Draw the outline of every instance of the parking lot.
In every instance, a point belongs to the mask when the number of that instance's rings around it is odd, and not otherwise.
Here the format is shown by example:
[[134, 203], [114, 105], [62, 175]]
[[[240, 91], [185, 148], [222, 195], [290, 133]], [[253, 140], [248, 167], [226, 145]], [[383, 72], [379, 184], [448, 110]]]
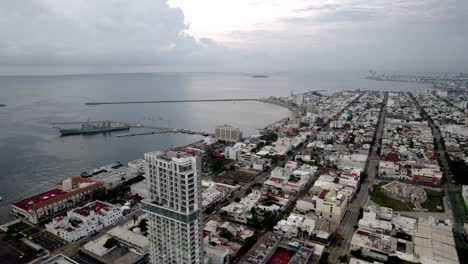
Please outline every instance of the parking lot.
[[37, 233], [31, 237], [31, 241], [34, 243], [39, 245], [45, 249], [46, 249], [52, 252], [62, 247], [67, 244], [65, 241], [45, 231], [44, 231]]

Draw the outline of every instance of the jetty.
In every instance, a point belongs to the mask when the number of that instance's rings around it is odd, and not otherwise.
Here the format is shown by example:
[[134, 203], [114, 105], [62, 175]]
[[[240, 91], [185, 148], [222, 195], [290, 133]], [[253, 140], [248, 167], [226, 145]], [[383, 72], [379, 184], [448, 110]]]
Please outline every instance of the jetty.
[[183, 103], [204, 102], [225, 102], [246, 101], [257, 101], [262, 99], [243, 98], [245, 99], [204, 99], [182, 100], [161, 100], [139, 101], [126, 101], [104, 102], [88, 102], [84, 104], [89, 105], [98, 105], [117, 104], [146, 104], [167, 103]]
[[224, 99], [204, 99], [182, 100], [159, 100], [137, 101], [120, 101], [98, 102], [88, 102], [84, 104], [87, 105], [93, 106], [100, 105], [123, 104], [148, 104], [171, 103], [195, 103], [218, 102], [240, 102], [251, 101], [264, 103], [271, 104], [283, 107], [288, 109], [292, 112], [294, 116], [299, 116], [305, 113], [305, 108], [302, 106], [278, 99], [274, 97], [270, 97], [268, 98], [238, 98], [232, 99], [234, 98]]
[[209, 132], [197, 131], [186, 129], [169, 128], [144, 124], [132, 123], [123, 122], [117, 121], [104, 120], [102, 121], [87, 121], [65, 122], [51, 122], [48, 124], [53, 126], [62, 125], [99, 124], [110, 124], [123, 126], [127, 126], [133, 128], [144, 128], [153, 129], [157, 131], [142, 132], [140, 133], [135, 133], [121, 134], [117, 137], [126, 137], [144, 135], [156, 134], [169, 133], [179, 133], [195, 135], [206, 136], [214, 136], [214, 134]]

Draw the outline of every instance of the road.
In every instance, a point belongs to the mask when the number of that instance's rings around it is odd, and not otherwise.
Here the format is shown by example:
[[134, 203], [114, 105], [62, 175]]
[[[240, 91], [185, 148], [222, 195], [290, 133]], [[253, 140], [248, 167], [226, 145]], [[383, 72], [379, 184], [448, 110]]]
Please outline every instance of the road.
[[[307, 139], [301, 146], [300, 148], [293, 150], [291, 155], [287, 155], [283, 160], [278, 161], [278, 163], [272, 166], [268, 171], [260, 173], [254, 180], [251, 184], [258, 183], [263, 183], [274, 168], [279, 167], [283, 167], [287, 161], [292, 159], [297, 153], [304, 151], [304, 150], [309, 142]], [[324, 168], [319, 168], [316, 172], [313, 177], [312, 176], [302, 190], [295, 194], [292, 194], [292, 198], [283, 210], [284, 211], [291, 209], [295, 204], [296, 200], [303, 198], [307, 194], [309, 190], [313, 185], [315, 181], [314, 180], [325, 171]], [[327, 122], [324, 127], [324, 131], [328, 131], [330, 128], [330, 121], [335, 120], [347, 109], [361, 98], [365, 93], [361, 93], [361, 94], [343, 108], [328, 121]], [[245, 196], [245, 189], [248, 187], [245, 184], [229, 201], [230, 204], [235, 198], [241, 198]], [[261, 230], [256, 230], [256, 234], [260, 241], [265, 234], [269, 231], [265, 228]], [[246, 258], [245, 254], [236, 256], [233, 260], [233, 263], [241, 263]]]
[[[454, 221], [454, 225], [453, 230], [455, 242], [457, 247], [467, 247], [468, 245], [465, 240], [463, 236], [463, 227], [465, 220], [465, 215], [464, 202], [462, 199], [461, 195], [458, 194], [459, 190], [457, 186], [455, 185], [453, 180], [453, 176], [450, 170], [448, 162], [446, 158], [446, 153], [441, 143], [442, 136], [439, 127], [436, 126], [431, 118], [427, 118], [430, 127], [432, 131], [433, 136], [436, 142], [435, 147], [436, 151], [438, 155], [441, 166], [441, 170], [446, 178], [444, 186], [445, 195], [449, 200]], [[417, 101], [412, 93], [410, 93], [410, 96], [415, 103], [419, 110], [424, 110]]]
[[383, 135], [387, 101], [388, 99], [388, 93], [385, 93], [383, 104], [379, 115], [379, 119], [374, 138], [374, 143], [369, 153], [365, 168], [368, 175], [368, 177], [365, 181], [361, 183], [360, 188], [352, 203], [348, 204], [348, 209], [338, 227], [336, 232], [344, 239], [333, 246], [329, 247], [328, 252], [330, 253], [329, 260], [332, 263], [341, 263], [338, 259], [341, 256], [349, 253], [349, 249], [352, 237], [354, 233], [354, 227], [358, 222], [359, 210], [365, 206], [369, 199], [369, 190], [373, 185], [376, 175], [379, 162], [379, 155], [378, 151], [381, 145], [381, 140]]

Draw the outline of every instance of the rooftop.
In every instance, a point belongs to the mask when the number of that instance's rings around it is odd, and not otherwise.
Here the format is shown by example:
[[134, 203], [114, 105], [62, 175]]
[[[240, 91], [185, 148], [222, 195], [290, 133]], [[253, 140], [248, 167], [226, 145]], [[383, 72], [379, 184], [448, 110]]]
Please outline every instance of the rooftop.
[[88, 204], [82, 207], [78, 208], [73, 211], [74, 212], [80, 215], [85, 216], [89, 216], [90, 214], [90, 212], [100, 213], [102, 210], [107, 211], [108, 211], [109, 204], [108, 206], [107, 204], [97, 201], [94, 202], [89, 204]]
[[[21, 209], [26, 210], [34, 210], [40, 208], [67, 198], [73, 196], [77, 194], [94, 188], [102, 185], [102, 183], [80, 177], [76, 177], [72, 178], [72, 183], [93, 183], [82, 188], [77, 188], [67, 192], [58, 188], [53, 189], [43, 193], [27, 198], [13, 204], [15, 206]], [[63, 183], [59, 183], [60, 185]]]

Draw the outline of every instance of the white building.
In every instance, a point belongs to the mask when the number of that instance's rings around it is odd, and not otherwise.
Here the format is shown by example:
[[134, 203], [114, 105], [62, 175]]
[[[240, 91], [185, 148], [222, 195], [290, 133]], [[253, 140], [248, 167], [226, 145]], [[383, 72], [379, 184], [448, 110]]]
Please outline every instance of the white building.
[[147, 177], [147, 184], [149, 197], [142, 202], [142, 208], [148, 213], [150, 232], [150, 263], [191, 263], [198, 264], [203, 262], [202, 225], [201, 215], [202, 203], [202, 189], [200, 173], [201, 165], [200, 158], [172, 151], [166, 152], [153, 152], [145, 154], [145, 159], [147, 163], [146, 173]]
[[[144, 255], [148, 253], [149, 249], [149, 242], [148, 238], [144, 235], [138, 227], [134, 225], [134, 221], [129, 221], [123, 225], [114, 227], [106, 233], [110, 237], [116, 239], [119, 244], [127, 248], [131, 251], [139, 255]], [[138, 217], [135, 223], [139, 223], [142, 221], [146, 221], [148, 215], [144, 214]]]
[[274, 228], [274, 232], [282, 234], [289, 238], [294, 237], [301, 237], [308, 238], [309, 235], [312, 234], [315, 228], [315, 219], [307, 216], [292, 213], [288, 218], [284, 220], [280, 220]]
[[314, 174], [318, 167], [306, 165], [302, 165], [300, 169], [294, 170], [292, 169], [297, 166], [297, 162], [286, 164], [285, 168], [279, 167], [275, 168], [271, 173], [269, 179], [264, 182], [264, 186], [277, 189], [289, 193], [296, 193], [303, 189], [304, 187], [309, 181]]
[[422, 218], [417, 219], [403, 216], [393, 213], [392, 209], [383, 207], [369, 206], [365, 208], [363, 218], [359, 221], [357, 229], [351, 241], [350, 250], [361, 250], [362, 254], [385, 262], [389, 256], [395, 256], [401, 259], [415, 263], [428, 263], [432, 264], [443, 263], [459, 263], [452, 231], [452, 225], [450, 220], [441, 221], [430, 216], [426, 219]]
[[226, 217], [233, 221], [245, 224], [251, 219], [252, 215], [251, 210], [258, 204], [260, 199], [262, 195], [261, 191], [255, 190], [245, 197], [239, 202], [234, 202], [220, 209], [220, 214], [226, 214]]
[[337, 223], [340, 223], [345, 214], [347, 209], [348, 199], [347, 195], [338, 191], [334, 190], [323, 190], [320, 194], [312, 198], [312, 203], [315, 204], [315, 213], [325, 218], [327, 218]]
[[234, 127], [229, 125], [222, 125], [224, 126], [220, 126], [216, 127], [215, 132], [215, 137], [220, 140], [232, 142], [237, 142], [242, 140], [242, 133], [239, 128]]
[[93, 234], [105, 227], [115, 223], [119, 220], [123, 218], [122, 212], [119, 206], [99, 201], [95, 201], [73, 210], [67, 212], [66, 217], [59, 217], [55, 218], [49, 223], [45, 225], [45, 229], [49, 232], [64, 239], [65, 241], [74, 242], [82, 238]]
[[68, 209], [81, 204], [90, 200], [94, 191], [100, 188], [104, 184], [93, 180], [80, 177], [73, 177], [65, 180], [57, 184], [57, 187], [48, 191], [22, 200], [11, 205], [11, 213], [27, 220], [34, 224], [44, 220], [49, 219], [55, 216], [66, 212]]

